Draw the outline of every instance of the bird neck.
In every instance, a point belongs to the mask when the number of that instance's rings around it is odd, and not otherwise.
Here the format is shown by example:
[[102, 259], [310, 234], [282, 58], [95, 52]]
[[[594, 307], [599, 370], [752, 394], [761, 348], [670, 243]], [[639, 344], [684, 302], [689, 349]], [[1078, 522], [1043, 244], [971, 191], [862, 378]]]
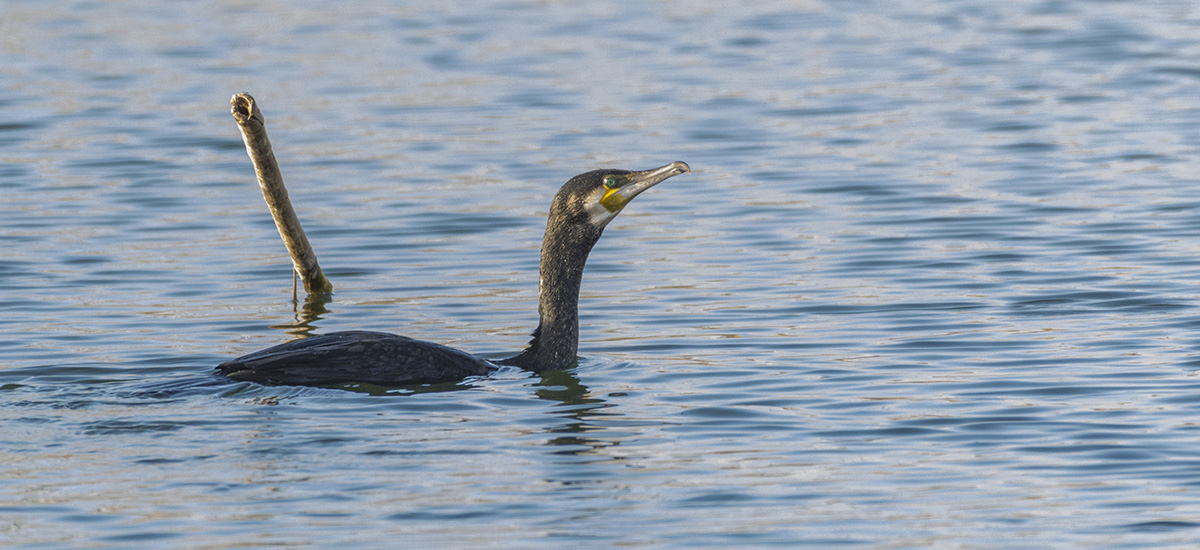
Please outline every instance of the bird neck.
[[601, 230], [587, 223], [555, 223], [556, 218], [552, 216], [543, 242], [539, 275], [539, 323], [528, 346], [522, 353], [502, 362], [533, 371], [559, 370], [571, 367], [577, 361], [578, 333], [578, 302], [584, 266], [588, 255], [599, 237]]

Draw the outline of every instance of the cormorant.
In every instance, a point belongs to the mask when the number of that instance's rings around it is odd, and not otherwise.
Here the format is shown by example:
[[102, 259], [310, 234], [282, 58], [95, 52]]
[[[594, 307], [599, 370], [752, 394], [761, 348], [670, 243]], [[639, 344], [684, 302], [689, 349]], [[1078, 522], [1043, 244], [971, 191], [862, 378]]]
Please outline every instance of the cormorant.
[[363, 331], [346, 331], [294, 340], [220, 364], [216, 372], [229, 378], [271, 384], [326, 386], [350, 381], [392, 386], [460, 380], [468, 376], [486, 374], [504, 364], [536, 372], [565, 369], [575, 364], [578, 341], [578, 299], [585, 260], [607, 224], [637, 195], [669, 177], [691, 171], [685, 162], [676, 162], [647, 171], [597, 170], [575, 176], [564, 184], [552, 200], [541, 252], [539, 288], [539, 323], [528, 346], [516, 356], [492, 362], [443, 345], [386, 333]]

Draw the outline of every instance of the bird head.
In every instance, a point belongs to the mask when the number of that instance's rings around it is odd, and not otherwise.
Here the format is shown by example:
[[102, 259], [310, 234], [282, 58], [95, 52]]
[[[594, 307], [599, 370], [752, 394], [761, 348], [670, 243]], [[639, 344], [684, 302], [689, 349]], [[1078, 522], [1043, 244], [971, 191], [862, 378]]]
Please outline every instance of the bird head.
[[573, 177], [561, 188], [555, 198], [552, 210], [567, 209], [563, 214], [583, 214], [591, 225], [597, 229], [603, 229], [634, 197], [653, 186], [675, 175], [690, 172], [690, 168], [686, 163], [678, 161], [658, 168], [642, 171], [634, 171], [615, 169], [596, 170]]

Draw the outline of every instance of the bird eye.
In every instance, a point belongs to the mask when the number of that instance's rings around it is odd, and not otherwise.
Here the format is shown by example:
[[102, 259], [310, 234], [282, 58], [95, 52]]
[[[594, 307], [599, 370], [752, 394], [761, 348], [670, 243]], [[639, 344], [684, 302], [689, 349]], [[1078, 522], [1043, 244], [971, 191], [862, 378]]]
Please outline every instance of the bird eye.
[[609, 189], [614, 189], [617, 184], [617, 179], [613, 176], [606, 176], [603, 181], [604, 186]]

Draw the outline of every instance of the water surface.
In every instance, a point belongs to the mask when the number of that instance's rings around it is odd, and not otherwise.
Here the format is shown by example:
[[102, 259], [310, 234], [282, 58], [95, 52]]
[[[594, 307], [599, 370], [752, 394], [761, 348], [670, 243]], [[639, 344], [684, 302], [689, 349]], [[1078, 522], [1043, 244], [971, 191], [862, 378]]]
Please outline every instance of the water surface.
[[[16, 2], [0, 6], [0, 536], [12, 548], [492, 547], [497, 548], [1193, 548], [1200, 540], [1200, 444], [1199, 263], [1200, 11], [1187, 3], [1110, 1], [914, 2], [379, 3], [255, 2]], [[549, 197], [567, 177], [599, 167], [647, 168], [684, 159], [695, 170], [644, 193], [611, 225], [590, 259], [583, 289], [581, 361], [573, 370], [539, 376], [511, 370], [456, 386], [359, 391], [231, 384], [210, 375], [217, 362], [302, 335], [348, 329], [384, 330], [442, 342], [494, 358], [520, 350], [536, 322], [536, 263]], [[289, 263], [257, 188], [227, 102], [240, 90], [258, 98], [296, 206], [337, 292], [331, 302], [306, 310], [293, 304]]]

